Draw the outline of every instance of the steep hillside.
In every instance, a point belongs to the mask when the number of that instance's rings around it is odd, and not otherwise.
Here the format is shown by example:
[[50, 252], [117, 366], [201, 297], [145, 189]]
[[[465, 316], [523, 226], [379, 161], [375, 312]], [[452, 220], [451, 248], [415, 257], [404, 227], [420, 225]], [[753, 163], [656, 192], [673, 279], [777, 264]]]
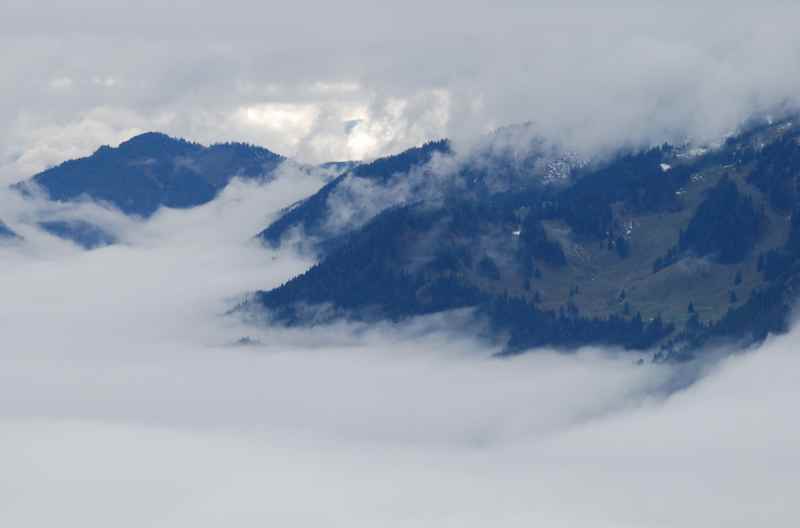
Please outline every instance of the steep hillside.
[[362, 164], [336, 178], [314, 195], [286, 210], [283, 215], [257, 235], [263, 242], [275, 248], [287, 239], [298, 243], [300, 247], [322, 256], [338, 247], [349, 233], [365, 224], [386, 209], [423, 201], [430, 202], [457, 196], [483, 200], [498, 193], [525, 192], [533, 186], [562, 185], [569, 182], [574, 172], [585, 165], [578, 157], [542, 139], [531, 124], [503, 127], [487, 136], [464, 152], [455, 152], [448, 140], [433, 141], [398, 154]]
[[279, 288], [255, 295], [253, 304], [267, 308], [274, 318], [293, 324], [345, 316], [361, 319], [396, 319], [455, 308], [476, 306], [511, 352], [538, 345], [613, 344], [635, 349], [662, 346], [669, 357], [680, 357], [711, 338], [761, 339], [770, 331], [781, 331], [793, 298], [800, 254], [800, 200], [793, 194], [800, 171], [800, 129], [790, 121], [755, 128], [731, 138], [717, 148], [702, 151], [664, 146], [643, 152], [624, 154], [602, 165], [577, 169], [572, 186], [531, 185], [528, 189], [485, 194], [457, 193], [388, 209], [348, 236], [317, 266]]
[[[320, 191], [289, 209], [277, 220], [257, 235], [264, 243], [275, 247], [294, 232], [301, 233], [310, 239], [319, 239], [320, 243], [314, 250], [332, 249], [343, 231], [362, 225], [379, 211], [386, 196], [376, 197], [369, 203], [364, 203], [365, 193], [352, 194], [364, 188], [371, 189], [385, 187], [394, 176], [401, 175], [407, 180], [410, 171], [423, 167], [437, 154], [450, 154], [450, 145], [447, 141], [430, 142], [418, 148], [410, 149], [398, 155], [378, 159], [373, 162], [349, 167], [344, 165], [348, 170], [323, 187]], [[349, 213], [352, 204], [357, 205], [355, 215]]]

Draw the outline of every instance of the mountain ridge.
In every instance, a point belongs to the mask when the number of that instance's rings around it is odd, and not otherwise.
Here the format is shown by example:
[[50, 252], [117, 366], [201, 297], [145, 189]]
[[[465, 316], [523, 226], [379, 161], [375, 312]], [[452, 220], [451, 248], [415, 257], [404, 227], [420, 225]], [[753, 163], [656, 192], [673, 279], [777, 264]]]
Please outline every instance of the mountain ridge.
[[241, 143], [222, 143], [205, 146], [156, 132], [145, 132], [122, 142], [118, 147], [102, 146], [89, 156], [67, 161], [37, 174], [13, 187], [27, 194], [41, 188], [48, 198], [55, 201], [74, 201], [86, 196], [97, 201], [108, 203], [129, 215], [149, 217], [161, 206], [183, 208], [204, 204], [213, 199], [234, 177], [255, 178], [268, 178], [270, 174], [285, 158], [266, 149]]
[[500, 128], [482, 138], [478, 143], [458, 152], [448, 139], [434, 140], [393, 155], [363, 163], [338, 177], [313, 195], [287, 209], [281, 216], [256, 236], [269, 247], [278, 247], [286, 238], [295, 242], [295, 249], [322, 256], [335, 249], [348, 232], [363, 225], [387, 208], [421, 200], [444, 200], [451, 196], [463, 193], [484, 197], [501, 192], [525, 191], [532, 180], [541, 185], [559, 186], [568, 183], [573, 172], [586, 166], [586, 161], [543, 138], [530, 123]]
[[[538, 346], [573, 347], [600, 343], [634, 349], [663, 348], [660, 358], [681, 358], [710, 341], [722, 339], [753, 341], [784, 329], [800, 267], [800, 201], [793, 197], [780, 209], [769, 196], [769, 188], [794, 187], [800, 179], [800, 129], [789, 120], [753, 128], [729, 138], [717, 148], [690, 155], [682, 148], [666, 145], [615, 157], [606, 164], [576, 168], [574, 183], [553, 187], [539, 183], [506, 192], [455, 195], [392, 206], [339, 240], [311, 270], [272, 290], [256, 292], [248, 308], [265, 309], [275, 321], [296, 325], [343, 317], [361, 320], [395, 320], [453, 309], [476, 308], [511, 353]], [[765, 167], [782, 167], [767, 177]]]

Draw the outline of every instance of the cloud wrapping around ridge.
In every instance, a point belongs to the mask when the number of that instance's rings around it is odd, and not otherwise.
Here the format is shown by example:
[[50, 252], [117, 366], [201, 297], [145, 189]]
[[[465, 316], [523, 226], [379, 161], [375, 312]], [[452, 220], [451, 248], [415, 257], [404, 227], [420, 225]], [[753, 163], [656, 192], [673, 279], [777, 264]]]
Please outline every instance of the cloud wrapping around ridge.
[[[223, 314], [249, 291], [280, 284], [312, 263], [292, 255], [264, 250], [250, 238], [275, 212], [322, 184], [320, 180], [287, 166], [276, 181], [262, 186], [236, 181], [211, 203], [189, 210], [162, 210], [147, 222], [117, 221], [122, 244], [86, 252], [30, 231], [24, 242], [0, 247], [0, 319], [4, 327], [0, 387], [1, 522], [15, 526], [38, 526], [67, 521], [85, 526], [262, 526], [269, 523], [284, 526], [585, 526], [796, 526], [800, 513], [792, 497], [800, 464], [796, 450], [800, 428], [791, 418], [796, 396], [796, 332], [770, 341], [758, 351], [701, 366], [634, 365], [636, 355], [592, 349], [565, 355], [542, 350], [508, 360], [492, 359], [493, 346], [449, 328], [447, 314], [394, 326], [337, 325], [300, 330], [253, 327]], [[673, 394], [676, 383], [700, 376], [691, 387]], [[246, 335], [256, 344], [232, 345]], [[11, 198], [0, 195], [6, 209]]]
[[[795, 419], [798, 329], [753, 351], [699, 366], [635, 365], [636, 355], [589, 348], [567, 355], [541, 349], [509, 360], [492, 359], [496, 347], [458, 330], [461, 314], [443, 314], [394, 326], [341, 324], [298, 330], [253, 326], [224, 314], [250, 291], [277, 286], [314, 263], [299, 255], [265, 250], [251, 239], [282, 208], [316, 191], [325, 179], [286, 164], [276, 181], [265, 185], [235, 181], [214, 201], [191, 210], [162, 210], [147, 221], [132, 220], [92, 202], [65, 205], [25, 199], [0, 189], [0, 218], [25, 238], [0, 245], [0, 468], [0, 524], [11, 526], [265, 526], [393, 526], [702, 527], [798, 526], [799, 427]], [[699, 4], [615, 3], [603, 9], [577, 2], [407, 2], [391, 6], [357, 1], [280, 4], [234, 0], [225, 4], [193, 1], [5, 1], [0, 8], [0, 121], [0, 183], [15, 182], [51, 165], [152, 128], [200, 142], [246, 140], [307, 162], [378, 156], [446, 135], [468, 145], [496, 126], [531, 120], [547, 137], [585, 155], [624, 145], [691, 137], [699, 141], [723, 135], [752, 113], [795, 104], [800, 71], [799, 8], [792, 2], [770, 2], [751, 9], [717, 1]], [[36, 229], [39, 220], [82, 218], [107, 227], [122, 243], [87, 252]], [[391, 185], [373, 195], [387, 203], [407, 198], [410, 189]]]
[[800, 71], [800, 40], [794, 26], [800, 12], [796, 3], [775, 1], [748, 8], [725, 2], [681, 3], [617, 2], [601, 8], [585, 2], [436, 3], [408, 2], [394, 7], [349, 0], [332, 6], [317, 2], [296, 2], [290, 5], [233, 0], [224, 7], [205, 2], [148, 3], [134, 7], [127, 2], [7, 2], [0, 9], [0, 42], [3, 46], [0, 117], [6, 125], [0, 135], [0, 176], [12, 182], [69, 157], [88, 154], [104, 143], [115, 144], [135, 132], [154, 129], [206, 143], [231, 140], [250, 141], [306, 162], [379, 156], [443, 136], [470, 142], [494, 127], [531, 120], [544, 135], [586, 155], [625, 144], [639, 145], [690, 137], [702, 142], [729, 132], [750, 115], [784, 105], [796, 108]]

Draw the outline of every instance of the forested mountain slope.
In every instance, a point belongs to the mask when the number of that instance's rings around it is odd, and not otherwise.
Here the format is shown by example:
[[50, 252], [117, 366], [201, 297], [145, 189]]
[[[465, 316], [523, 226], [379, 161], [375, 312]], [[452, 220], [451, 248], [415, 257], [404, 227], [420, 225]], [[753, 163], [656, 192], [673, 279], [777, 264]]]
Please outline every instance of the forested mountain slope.
[[433, 141], [397, 154], [362, 164], [341, 175], [318, 192], [288, 209], [272, 224], [257, 235], [268, 246], [276, 247], [287, 240], [300, 243], [296, 246], [320, 256], [326, 255], [341, 244], [349, 233], [362, 226], [387, 208], [424, 201], [430, 202], [458, 196], [481, 200], [500, 193], [526, 192], [533, 186], [562, 185], [569, 181], [573, 172], [585, 163], [573, 153], [563, 151], [540, 136], [531, 124], [521, 124], [502, 128], [484, 137], [474, 145], [457, 153], [449, 140]]
[[306, 273], [269, 292], [257, 292], [250, 306], [265, 308], [275, 320], [296, 324], [342, 317], [390, 320], [472, 306], [490, 323], [496, 337], [506, 342], [509, 353], [537, 345], [572, 346], [587, 344], [610, 344], [635, 349], [662, 347], [665, 356], [679, 359], [714, 337], [751, 341], [784, 328], [800, 272], [800, 198], [797, 190], [800, 173], [800, 130], [791, 120], [748, 129], [712, 149], [678, 148], [666, 145], [641, 152], [621, 154], [603, 164], [575, 168], [570, 185], [544, 185], [538, 178], [528, 187], [492, 193], [452, 193], [390, 207], [359, 228], [347, 234], [323, 260]]
[[[415, 169], [421, 169], [437, 155], [451, 153], [448, 141], [429, 142], [421, 147], [410, 149], [397, 155], [378, 159], [370, 163], [354, 166], [327, 184], [318, 192], [289, 209], [277, 220], [257, 235], [264, 243], [275, 247], [293, 233], [299, 233], [310, 239], [318, 239], [321, 244], [314, 249], [322, 251], [334, 247], [340, 234], [354, 226], [360, 226], [380, 210], [384, 203], [391, 200], [386, 193], [374, 192], [385, 188], [395, 175], [403, 175], [405, 183], [415, 179], [408, 174]], [[404, 186], [402, 193], [415, 192]]]

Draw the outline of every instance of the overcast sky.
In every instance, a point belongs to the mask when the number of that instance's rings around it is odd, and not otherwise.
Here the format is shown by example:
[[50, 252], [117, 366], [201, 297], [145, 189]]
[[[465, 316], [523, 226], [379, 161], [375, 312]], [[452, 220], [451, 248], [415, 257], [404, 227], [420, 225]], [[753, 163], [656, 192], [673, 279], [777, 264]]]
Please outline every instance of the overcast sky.
[[4, 181], [18, 179], [70, 157], [88, 154], [103, 143], [114, 144], [140, 131], [156, 129], [204, 143], [233, 140], [254, 142], [303, 161], [370, 158], [443, 136], [470, 139], [500, 125], [532, 120], [551, 138], [565, 141], [574, 149], [590, 151], [630, 142], [638, 144], [681, 138], [709, 139], [732, 130], [746, 115], [795, 101], [800, 74], [800, 37], [795, 27], [800, 10], [796, 2], [743, 3], [719, 2], [612, 2], [601, 8], [592, 3], [538, 2], [359, 2], [151, 1], [38, 1], [4, 0], [0, 6], [1, 92], [0, 168]]
[[[0, 246], [0, 526], [175, 527], [233, 526], [452, 527], [512, 526], [633, 528], [796, 527], [800, 523], [797, 400], [798, 328], [754, 351], [696, 365], [635, 365], [638, 356], [593, 348], [562, 355], [543, 349], [509, 360], [493, 360], [494, 345], [453, 330], [464, 314], [447, 314], [394, 325], [337, 325], [300, 331], [254, 326], [224, 314], [254, 290], [277, 286], [313, 263], [287, 251], [268, 251], [251, 240], [283, 208], [322, 186], [320, 175], [285, 164], [271, 184], [235, 181], [213, 202], [189, 210], [161, 210], [146, 222], [89, 203], [57, 204], [0, 189], [1, 217], [24, 238]], [[800, 10], [793, 1], [740, 7], [731, 2], [610, 3], [613, 7], [564, 7], [566, 2], [325, 2], [0, 0], [0, 182], [10, 182], [146, 130], [158, 130], [200, 142], [247, 140], [304, 161], [373, 157], [446, 135], [467, 142], [500, 125], [532, 120], [547, 137], [587, 153], [672, 139], [713, 140], [753, 113], [795, 106], [800, 80]], [[35, 227], [37, 220], [55, 218], [92, 220], [112, 232], [122, 243], [86, 252]], [[256, 339], [249, 346], [231, 346], [244, 335]]]

